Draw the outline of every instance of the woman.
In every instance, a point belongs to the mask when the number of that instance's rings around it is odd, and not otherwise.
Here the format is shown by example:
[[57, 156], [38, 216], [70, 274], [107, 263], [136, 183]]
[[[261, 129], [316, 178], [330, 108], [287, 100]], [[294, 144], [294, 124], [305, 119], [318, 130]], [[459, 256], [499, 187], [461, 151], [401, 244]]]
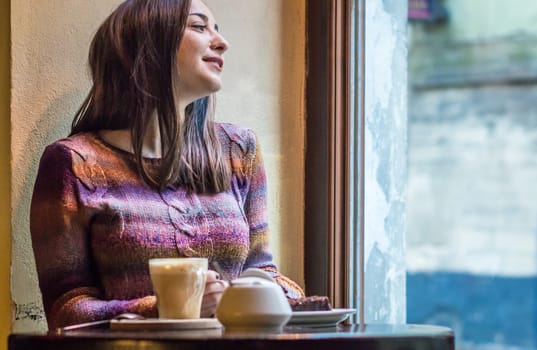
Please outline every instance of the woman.
[[[219, 266], [229, 278], [237, 277], [244, 268], [259, 267], [271, 273], [290, 298], [304, 296], [300, 287], [277, 272], [268, 249], [265, 174], [258, 142], [252, 130], [212, 121], [213, 103], [212, 94], [220, 89], [223, 56], [229, 45], [219, 32], [213, 16], [202, 0], [127, 0], [118, 7], [100, 27], [91, 44], [89, 59], [93, 82], [92, 89], [74, 119], [70, 136], [47, 147], [42, 157], [32, 199], [31, 232], [40, 285], [49, 328], [113, 317], [124, 312], [133, 312], [149, 317], [157, 316], [156, 300], [153, 294], [147, 264], [148, 258], [191, 256], [207, 257], [212, 266]], [[212, 315], [226, 286], [212, 270], [208, 276], [202, 308], [202, 318]]]

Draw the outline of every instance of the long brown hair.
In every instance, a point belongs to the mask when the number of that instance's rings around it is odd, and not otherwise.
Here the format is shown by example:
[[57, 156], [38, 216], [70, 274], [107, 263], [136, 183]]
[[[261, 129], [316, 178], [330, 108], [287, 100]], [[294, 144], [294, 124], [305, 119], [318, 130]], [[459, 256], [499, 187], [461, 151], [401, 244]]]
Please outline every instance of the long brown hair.
[[[133, 149], [139, 174], [149, 186], [160, 188], [168, 186], [181, 186], [194, 193], [218, 193], [230, 187], [230, 171], [217, 136], [213, 120], [214, 112], [214, 96], [209, 96], [198, 100], [187, 106], [182, 124], [177, 114], [173, 83], [176, 72], [176, 57], [185, 29], [190, 8], [191, 0], [126, 0], [103, 22], [91, 42], [88, 61], [94, 85], [73, 119], [70, 136], [82, 132], [94, 132], [105, 129], [114, 130], [130, 129]], [[149, 169], [142, 156], [143, 141], [152, 116], [156, 112], [161, 135], [162, 157], [159, 165], [154, 169]]]

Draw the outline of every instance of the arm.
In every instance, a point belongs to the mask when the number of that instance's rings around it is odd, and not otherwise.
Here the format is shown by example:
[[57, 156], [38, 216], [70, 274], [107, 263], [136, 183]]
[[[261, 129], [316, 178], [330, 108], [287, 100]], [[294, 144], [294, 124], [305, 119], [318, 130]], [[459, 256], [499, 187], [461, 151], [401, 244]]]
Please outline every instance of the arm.
[[156, 302], [154, 295], [132, 300], [103, 300], [96, 269], [93, 265], [90, 238], [90, 230], [91, 213], [80, 201], [80, 192], [84, 190], [83, 185], [77, 178], [73, 171], [73, 157], [80, 157], [63, 145], [55, 144], [48, 147], [42, 156], [34, 189], [31, 207], [30, 222], [32, 242], [47, 321], [50, 329], [71, 324], [111, 318], [122, 312], [134, 312], [148, 316], [156, 314]]
[[280, 274], [273, 262], [273, 258], [268, 246], [269, 238], [267, 211], [267, 199], [266, 176], [259, 143], [255, 135], [252, 131], [249, 143], [247, 160], [250, 164], [246, 168], [251, 170], [247, 172], [249, 187], [246, 196], [244, 207], [250, 230], [250, 251], [244, 268], [253, 267], [260, 268], [270, 273], [281, 287], [289, 298], [296, 298], [304, 296], [304, 293], [300, 286], [290, 279]]

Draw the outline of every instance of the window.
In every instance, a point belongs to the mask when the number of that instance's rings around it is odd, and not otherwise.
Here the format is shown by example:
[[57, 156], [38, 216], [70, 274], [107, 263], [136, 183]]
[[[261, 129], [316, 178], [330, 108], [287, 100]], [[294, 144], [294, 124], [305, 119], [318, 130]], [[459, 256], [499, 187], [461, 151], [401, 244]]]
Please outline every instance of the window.
[[[406, 165], [406, 5], [402, 2], [334, 0], [309, 0], [308, 5], [308, 43], [307, 120], [305, 226], [305, 271], [307, 294], [327, 294], [336, 306], [355, 306], [365, 298], [364, 318], [367, 323], [405, 323], [404, 216], [405, 207]], [[360, 250], [360, 232], [366, 233], [363, 242], [364, 254], [357, 254]], [[359, 263], [363, 259], [364, 283], [360, 283]], [[373, 24], [363, 32], [364, 20]], [[360, 190], [361, 183], [365, 185], [365, 198]], [[364, 82], [369, 88], [362, 89]], [[367, 44], [365, 51], [361, 44]]]
[[[462, 1], [434, 1], [447, 7], [437, 22], [412, 24], [407, 38], [406, 5], [404, 1], [358, 0], [310, 1], [308, 5], [308, 56], [306, 190], [306, 285], [308, 294], [327, 294], [340, 306], [357, 306], [358, 288], [356, 268], [358, 262], [356, 232], [364, 232], [365, 298], [365, 319], [367, 323], [405, 323], [408, 302], [408, 323], [431, 323], [445, 325], [455, 329], [458, 349], [536, 349], [537, 206], [534, 182], [537, 175], [537, 128], [534, 104], [537, 28], [531, 20], [537, 14], [537, 7], [521, 1], [506, 7], [499, 1], [476, 4]], [[407, 71], [409, 75], [408, 180], [406, 171], [407, 145]], [[364, 213], [363, 231], [356, 230], [360, 212]], [[360, 128], [360, 107], [365, 113], [365, 124]], [[405, 248], [406, 212], [408, 216], [408, 244]], [[362, 33], [365, 38], [365, 53], [359, 39]], [[362, 179], [365, 192], [356, 191]], [[361, 146], [365, 157], [357, 158]], [[407, 70], [407, 40], [410, 52]], [[408, 201], [404, 194], [408, 184]]]

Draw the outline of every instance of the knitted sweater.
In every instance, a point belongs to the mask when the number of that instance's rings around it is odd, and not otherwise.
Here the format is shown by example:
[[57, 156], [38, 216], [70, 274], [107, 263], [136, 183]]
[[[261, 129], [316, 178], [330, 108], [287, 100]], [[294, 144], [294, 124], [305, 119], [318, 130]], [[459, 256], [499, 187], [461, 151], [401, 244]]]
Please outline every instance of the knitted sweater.
[[[31, 233], [39, 280], [49, 329], [71, 324], [111, 318], [122, 312], [135, 312], [152, 318], [157, 315], [156, 303], [148, 270], [148, 259], [159, 257], [206, 257], [211, 261], [216, 261], [231, 278], [237, 277], [242, 270], [251, 267], [261, 268], [271, 273], [289, 297], [300, 297], [304, 294], [297, 284], [278, 273], [268, 249], [268, 241], [265, 173], [256, 136], [251, 130], [228, 124], [215, 124], [223, 150], [228, 155], [233, 174], [230, 190], [216, 194], [191, 194], [181, 188], [169, 188], [158, 190], [148, 187], [138, 175], [133, 155], [108, 144], [94, 133], [81, 133], [56, 142], [47, 147], [42, 156], [34, 189], [31, 210]], [[145, 159], [148, 164], [155, 163], [159, 159]]]

